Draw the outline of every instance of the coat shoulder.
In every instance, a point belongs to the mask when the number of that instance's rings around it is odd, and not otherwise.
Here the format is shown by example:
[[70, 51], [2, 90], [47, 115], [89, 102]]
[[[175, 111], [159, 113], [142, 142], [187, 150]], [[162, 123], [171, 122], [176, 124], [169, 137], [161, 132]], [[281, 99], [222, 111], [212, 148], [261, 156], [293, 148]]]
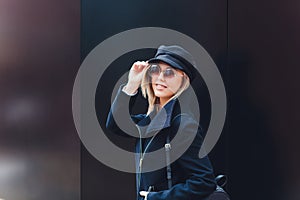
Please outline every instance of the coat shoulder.
[[182, 113], [175, 115], [172, 119], [171, 123], [175, 125], [181, 125], [179, 124], [185, 125], [189, 125], [200, 126], [199, 124], [194, 117], [194, 116], [188, 113]]
[[180, 113], [173, 117], [172, 122], [171, 121], [172, 126], [177, 128], [179, 130], [184, 130], [182, 131], [186, 133], [189, 132], [197, 132], [197, 136], [198, 135], [202, 137], [204, 136], [203, 130], [200, 124], [194, 117], [194, 116], [188, 113]]

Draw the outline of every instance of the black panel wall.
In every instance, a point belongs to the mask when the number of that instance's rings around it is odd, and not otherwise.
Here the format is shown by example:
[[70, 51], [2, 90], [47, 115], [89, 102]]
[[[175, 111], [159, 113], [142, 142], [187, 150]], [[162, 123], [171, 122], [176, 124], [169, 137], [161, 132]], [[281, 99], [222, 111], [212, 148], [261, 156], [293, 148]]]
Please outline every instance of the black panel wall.
[[[81, 24], [81, 45], [82, 59], [84, 59], [89, 52], [102, 41], [115, 34], [129, 29], [141, 27], [163, 27], [179, 31], [191, 37], [202, 45], [209, 53], [217, 65], [224, 79], [227, 79], [228, 72], [227, 67], [227, 22], [227, 2], [213, 1], [160, 1], [156, 0], [149, 2], [135, 0], [130, 2], [118, 1], [82, 1], [81, 9], [82, 13]], [[91, 156], [82, 145], [81, 158], [81, 193], [83, 199], [93, 199], [97, 197], [105, 199], [116, 199], [120, 198], [128, 200], [135, 198], [135, 175], [123, 173], [105, 166]], [[98, 95], [96, 95], [96, 107], [100, 123], [103, 128], [110, 103], [110, 94], [116, 80], [125, 72], [129, 69], [132, 63], [136, 60], [146, 59], [154, 55], [155, 51], [147, 52], [138, 52], [123, 56], [109, 67], [114, 68], [105, 76], [101, 78], [98, 89]], [[227, 135], [225, 131], [217, 146], [210, 155], [215, 167], [216, 173], [227, 173], [228, 169], [228, 160]], [[120, 141], [119, 145], [127, 146]], [[205, 108], [201, 108], [201, 112], [205, 110]], [[206, 110], [210, 113], [210, 108]]]

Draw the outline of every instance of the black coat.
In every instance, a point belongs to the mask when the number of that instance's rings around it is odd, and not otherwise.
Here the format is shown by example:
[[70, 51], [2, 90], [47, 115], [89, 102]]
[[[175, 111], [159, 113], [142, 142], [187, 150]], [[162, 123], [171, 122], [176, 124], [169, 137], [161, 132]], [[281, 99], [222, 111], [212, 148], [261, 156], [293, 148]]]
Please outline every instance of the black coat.
[[[139, 191], [147, 191], [151, 185], [152, 189], [148, 195], [147, 200], [203, 200], [216, 189], [216, 185], [212, 167], [208, 157], [199, 158], [198, 154], [203, 140], [201, 129], [197, 122], [193, 119], [192, 115], [185, 113], [181, 113], [179, 104], [177, 100], [172, 100], [165, 105], [158, 113], [152, 113], [148, 115], [142, 114], [131, 116], [131, 119], [122, 118], [122, 115], [128, 113], [128, 102], [131, 97], [123, 92], [120, 89], [112, 105], [106, 124], [107, 128], [115, 133], [129, 136], [119, 129], [113, 117], [114, 116], [121, 117], [123, 125], [126, 124], [126, 132], [131, 131], [131, 133], [135, 132], [136, 140], [135, 150], [136, 154], [136, 167], [137, 171], [136, 175], [137, 187], [137, 199], [144, 199], [139, 196]], [[168, 137], [171, 142], [170, 157], [175, 161], [171, 164], [172, 176], [172, 188], [168, 188], [166, 161], [166, 156], [164, 148]], [[153, 166], [159, 162], [164, 164], [160, 167]], [[157, 167], [153, 171], [153, 167]], [[160, 152], [155, 154], [153, 152]]]

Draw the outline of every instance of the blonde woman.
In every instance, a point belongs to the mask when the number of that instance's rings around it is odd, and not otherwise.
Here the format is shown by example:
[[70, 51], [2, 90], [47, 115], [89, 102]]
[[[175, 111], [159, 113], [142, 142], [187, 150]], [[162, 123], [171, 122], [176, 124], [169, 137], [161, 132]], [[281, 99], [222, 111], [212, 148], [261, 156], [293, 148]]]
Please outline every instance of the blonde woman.
[[[137, 200], [203, 200], [216, 190], [216, 183], [211, 164], [208, 157], [199, 158], [198, 154], [203, 141], [201, 128], [192, 115], [186, 112], [183, 115], [181, 108], [184, 102], [178, 102], [178, 98], [190, 87], [190, 82], [194, 79], [195, 63], [190, 53], [181, 47], [174, 45], [172, 46], [160, 46], [155, 56], [147, 61], [139, 61], [134, 63], [131, 68], [128, 77], [128, 82], [121, 87], [112, 105], [106, 124], [108, 129], [118, 134], [124, 134], [118, 126], [114, 117], [121, 116], [124, 112], [128, 111], [128, 104], [124, 103], [129, 101], [132, 96], [136, 95], [140, 87], [144, 97], [148, 99], [148, 111], [144, 114], [132, 115], [129, 120], [133, 121], [136, 126], [131, 129], [137, 129], [139, 133], [136, 138], [136, 165], [137, 171], [136, 176]], [[185, 147], [187, 148], [178, 157], [173, 163], [167, 163], [166, 167], [151, 171], [145, 171], [142, 169], [147, 169], [151, 163], [173, 160], [174, 152]], [[172, 146], [168, 153], [164, 156], [159, 157], [147, 156], [147, 153], [152, 152], [165, 147], [174, 137], [179, 137], [178, 142]], [[131, 124], [125, 121], [129, 119], [124, 119], [125, 124]]]

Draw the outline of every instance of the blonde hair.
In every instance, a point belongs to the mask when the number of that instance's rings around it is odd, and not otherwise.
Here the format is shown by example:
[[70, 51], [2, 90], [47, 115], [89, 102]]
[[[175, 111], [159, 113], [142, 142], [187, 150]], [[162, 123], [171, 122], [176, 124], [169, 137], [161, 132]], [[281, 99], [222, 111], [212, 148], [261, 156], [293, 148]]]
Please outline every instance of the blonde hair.
[[[145, 72], [142, 79], [141, 86], [142, 95], [148, 100], [148, 109], [147, 114], [148, 114], [154, 110], [156, 109], [157, 112], [159, 108], [154, 104], [157, 102], [157, 98], [154, 93], [152, 86], [152, 79], [150, 75], [149, 77], [148, 71], [150, 67], [150, 64], [145, 70]], [[182, 82], [180, 87], [176, 92], [169, 100], [168, 102], [173, 99], [175, 99], [179, 97], [189, 86], [190, 84], [190, 80], [188, 76], [182, 71], [183, 75], [182, 78], [183, 76]]]

